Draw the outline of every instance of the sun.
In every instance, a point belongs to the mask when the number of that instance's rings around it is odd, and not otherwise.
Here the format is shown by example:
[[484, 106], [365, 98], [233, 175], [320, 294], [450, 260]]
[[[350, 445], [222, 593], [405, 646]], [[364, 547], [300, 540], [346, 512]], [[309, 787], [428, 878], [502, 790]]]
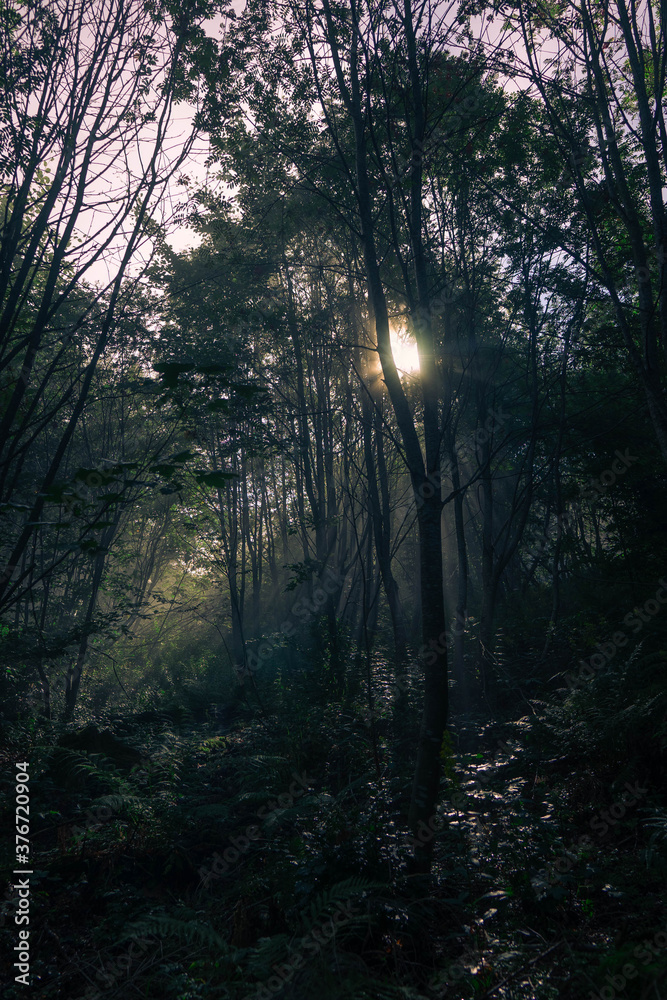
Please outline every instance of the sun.
[[419, 371], [419, 358], [417, 345], [413, 337], [407, 333], [404, 326], [393, 320], [390, 324], [390, 342], [394, 361], [399, 372], [409, 374]]

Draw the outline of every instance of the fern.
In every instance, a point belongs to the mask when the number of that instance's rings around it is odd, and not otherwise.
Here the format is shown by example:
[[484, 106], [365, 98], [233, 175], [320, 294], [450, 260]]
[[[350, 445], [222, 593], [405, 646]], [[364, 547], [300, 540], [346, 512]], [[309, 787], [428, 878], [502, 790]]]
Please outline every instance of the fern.
[[256, 806], [265, 805], [267, 801], [267, 796], [266, 791], [245, 791], [237, 794], [230, 798], [230, 804], [237, 805], [242, 805], [252, 809]]
[[86, 780], [93, 778], [108, 785], [114, 785], [113, 776], [101, 767], [102, 759], [101, 755], [84, 752], [61, 747], [57, 747], [52, 754], [50, 770], [56, 781], [66, 786], [82, 786]]
[[130, 937], [139, 937], [152, 934], [162, 937], [176, 937], [188, 944], [220, 949], [226, 956], [230, 954], [230, 947], [220, 935], [209, 925], [194, 919], [184, 920], [162, 914], [148, 916], [127, 926], [126, 933], [119, 939], [118, 944]]
[[239, 763], [246, 763], [255, 770], [262, 769], [282, 767], [288, 763], [288, 759], [282, 756], [272, 755], [256, 755], [252, 756], [244, 756], [239, 759]]
[[91, 802], [91, 807], [100, 806], [105, 806], [115, 812], [122, 810], [123, 808], [134, 809], [147, 808], [147, 803], [136, 796], [115, 793], [98, 797]]
[[202, 742], [199, 749], [204, 752], [211, 753], [227, 749], [230, 741], [224, 736], [216, 736]]
[[229, 809], [226, 805], [218, 803], [206, 804], [193, 808], [192, 815], [198, 819], [207, 818], [214, 818], [222, 820], [228, 819], [229, 815]]
[[646, 653], [638, 662], [638, 668], [641, 670], [648, 670], [649, 668], [662, 667], [664, 668], [667, 660], [667, 652], [663, 650]]
[[309, 909], [301, 918], [306, 931], [310, 932], [315, 925], [330, 911], [336, 901], [347, 900], [352, 896], [358, 896], [370, 890], [387, 888], [380, 883], [370, 881], [362, 877], [355, 876], [334, 885], [324, 890], [312, 901]]
[[647, 718], [653, 709], [659, 709], [663, 707], [664, 703], [664, 696], [661, 692], [660, 694], [644, 699], [638, 699], [631, 704], [611, 716], [610, 723], [621, 722], [630, 719], [636, 718], [638, 723], [645, 723]]
[[347, 1000], [424, 1000], [424, 994], [410, 988], [389, 983], [379, 983], [375, 980], [367, 984], [363, 983], [356, 985], [351, 992], [347, 993]]
[[[649, 843], [643, 852], [647, 868], [655, 862], [658, 853], [659, 846], [667, 843], [667, 813], [664, 809], [652, 810], [649, 818], [644, 822], [645, 827], [652, 831], [649, 839]], [[643, 812], [648, 811], [644, 808]]]
[[278, 963], [284, 962], [289, 950], [290, 940], [288, 934], [275, 934], [270, 937], [261, 938], [251, 951], [247, 959], [247, 971], [257, 979], [261, 980], [271, 975], [273, 966]]

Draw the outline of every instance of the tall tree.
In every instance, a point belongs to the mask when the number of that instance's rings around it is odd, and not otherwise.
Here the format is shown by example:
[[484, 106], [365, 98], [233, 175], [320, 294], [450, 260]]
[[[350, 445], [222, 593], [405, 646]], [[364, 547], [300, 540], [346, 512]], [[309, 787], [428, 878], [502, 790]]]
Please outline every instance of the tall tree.
[[[0, 421], [0, 500], [9, 516], [3, 539], [0, 608], [19, 600], [32, 567], [27, 553], [84, 410], [96, 367], [109, 346], [119, 308], [129, 300], [146, 267], [137, 263], [142, 250], [145, 258], [167, 215], [163, 198], [171, 180], [190, 152], [195, 132], [189, 126], [174, 150], [174, 104], [192, 92], [183, 68], [190, 45], [199, 35], [205, 6], [187, 3], [175, 10], [169, 3], [145, 4], [139, 0], [63, 0], [25, 4], [8, 1], [0, 10], [0, 77], [3, 99], [0, 105], [0, 376], [3, 394]], [[21, 469], [58, 414], [60, 431], [37, 481], [31, 484], [27, 506]]]
[[[447, 13], [428, 3], [414, 12], [410, 0], [396, 5], [359, 4], [341, 5], [325, 1], [305, 6], [252, 3], [230, 42], [228, 61], [236, 62], [247, 83], [230, 116], [238, 123], [250, 109], [253, 140], [289, 159], [298, 172], [299, 182], [325, 199], [350, 228], [359, 243], [364, 266], [368, 309], [383, 377], [396, 420], [414, 495], [419, 501], [420, 586], [423, 640], [432, 653], [424, 664], [424, 707], [410, 814], [413, 830], [433, 816], [438, 798], [441, 747], [447, 719], [447, 664], [441, 528], [442, 496], [430, 484], [440, 480], [442, 382], [436, 358], [435, 339], [440, 310], [432, 304], [438, 283], [429, 256], [425, 210], [426, 197], [422, 151], [443, 110], [429, 103], [429, 75], [449, 36]], [[420, 355], [420, 398], [418, 407], [408, 398], [392, 354], [385, 260], [390, 255], [400, 282], [400, 298], [409, 311]], [[269, 42], [272, 18], [279, 19], [288, 32], [274, 45]], [[478, 77], [482, 69], [471, 60], [462, 73], [463, 79]], [[229, 126], [218, 121], [215, 143], [222, 149]], [[412, 168], [395, 183], [407, 148]], [[431, 842], [419, 853], [419, 863], [428, 866]], [[218, 79], [216, 95], [218, 105], [226, 84]]]
[[566, 223], [560, 231], [560, 244], [575, 266], [585, 266], [594, 282], [604, 289], [623, 337], [624, 348], [643, 390], [660, 451], [667, 460], [667, 405], [665, 398], [667, 371], [667, 221], [663, 194], [667, 176], [667, 124], [664, 96], [667, 63], [665, 5], [652, 2], [641, 4], [619, 0], [606, 4], [593, 0], [563, 0], [555, 5], [519, 3], [500, 7], [508, 18], [508, 27], [520, 35], [525, 58], [517, 63], [516, 80], [523, 78], [531, 92], [540, 98], [547, 127], [558, 145], [562, 172], [543, 193], [552, 202], [569, 203], [573, 194], [590, 234], [593, 253], [588, 261], [583, 260], [580, 226]]

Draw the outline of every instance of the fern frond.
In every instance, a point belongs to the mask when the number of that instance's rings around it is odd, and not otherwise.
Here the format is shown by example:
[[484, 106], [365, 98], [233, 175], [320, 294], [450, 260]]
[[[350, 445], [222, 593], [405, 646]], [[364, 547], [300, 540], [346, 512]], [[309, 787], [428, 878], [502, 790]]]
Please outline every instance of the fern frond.
[[265, 791], [245, 791], [237, 794], [230, 798], [230, 804], [238, 804], [252, 808], [257, 805], [265, 805], [267, 801], [267, 795]]
[[192, 815], [197, 818], [216, 818], [222, 820], [226, 820], [229, 816], [229, 807], [220, 803], [213, 803], [211, 804], [205, 804], [197, 807], [192, 811]]
[[148, 803], [140, 798], [136, 796], [114, 793], [95, 798], [91, 804], [91, 807], [100, 806], [105, 806], [115, 812], [125, 808], [136, 808], [147, 807]]
[[255, 755], [251, 756], [247, 755], [237, 758], [239, 764], [246, 764], [254, 770], [283, 767], [288, 763], [288, 759], [284, 757], [275, 755]]
[[373, 882], [362, 877], [355, 876], [336, 884], [322, 891], [311, 903], [309, 910], [303, 915], [302, 920], [307, 933], [332, 909], [335, 902], [349, 899], [353, 896], [358, 896], [371, 890], [386, 889], [381, 883]]
[[109, 773], [100, 766], [100, 755], [92, 754], [63, 747], [56, 747], [51, 757], [50, 771], [56, 781], [66, 786], [81, 786], [87, 778], [95, 778], [108, 784], [113, 781]]
[[269, 977], [272, 973], [272, 966], [280, 962], [284, 962], [289, 950], [289, 936], [285, 934], [276, 934], [270, 937], [264, 937], [260, 939], [247, 957], [247, 968], [249, 973], [259, 980]]
[[154, 934], [163, 937], [176, 937], [190, 944], [216, 948], [227, 954], [231, 951], [226, 941], [209, 925], [194, 919], [184, 920], [161, 914], [147, 916], [139, 921], [128, 924], [127, 931], [118, 943], [120, 943], [130, 937]]

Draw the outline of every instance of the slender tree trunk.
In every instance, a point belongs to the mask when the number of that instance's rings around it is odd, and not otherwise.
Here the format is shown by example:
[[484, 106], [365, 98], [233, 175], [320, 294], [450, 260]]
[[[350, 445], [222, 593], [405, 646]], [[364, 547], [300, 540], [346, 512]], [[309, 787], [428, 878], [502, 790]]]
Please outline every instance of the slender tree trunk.
[[43, 703], [43, 711], [45, 719], [50, 720], [52, 717], [49, 679], [44, 667], [42, 658], [40, 657], [37, 663], [37, 668], [41, 683]]
[[65, 705], [63, 719], [70, 722], [73, 716], [77, 700], [87, 652], [91, 625], [97, 604], [98, 596], [105, 566], [107, 553], [117, 529], [120, 518], [120, 508], [114, 516], [114, 522], [104, 530], [100, 540], [100, 550], [95, 558], [94, 568], [91, 583], [90, 595], [82, 627], [83, 634], [80, 641], [76, 659], [70, 667], [65, 679]]
[[470, 707], [470, 683], [465, 667], [465, 633], [468, 597], [468, 577], [469, 573], [467, 548], [465, 536], [464, 507], [464, 495], [460, 483], [460, 471], [456, 451], [452, 448], [450, 454], [452, 473], [452, 484], [456, 494], [454, 498], [454, 511], [457, 551], [457, 595], [455, 617], [453, 654], [453, 672], [456, 682], [461, 708], [467, 712]]
[[[554, 458], [554, 494], [557, 530], [552, 569], [552, 603], [551, 614], [542, 654], [542, 661], [547, 657], [560, 614], [560, 590], [561, 556], [563, 536], [566, 527], [561, 478], [561, 457], [567, 416], [566, 411], [566, 398], [569, 352], [569, 348], [573, 324], [568, 324], [564, 340], [559, 385], [559, 426]], [[576, 323], [579, 312], [575, 316]]]
[[484, 697], [488, 694], [492, 681], [492, 660], [494, 635], [493, 624], [497, 588], [495, 578], [494, 541], [493, 492], [488, 443], [480, 446], [482, 454], [482, 473], [481, 477], [482, 497], [482, 604], [480, 616], [477, 656], [477, 666], [480, 690]]
[[[446, 625], [442, 571], [441, 507], [440, 495], [425, 500], [419, 511], [420, 587], [421, 593], [423, 641], [428, 650], [423, 656], [424, 704], [419, 738], [417, 763], [414, 776], [409, 816], [409, 823], [417, 839], [434, 816], [438, 798], [440, 778], [440, 756], [447, 717], [448, 697]], [[432, 836], [414, 850], [417, 870], [429, 870], [432, 847]]]
[[[364, 387], [362, 393], [362, 426], [366, 472], [368, 477], [368, 499], [377, 559], [383, 587], [387, 600], [392, 624], [395, 656], [396, 660], [405, 659], [407, 644], [398, 595], [398, 590], [391, 566], [391, 530], [388, 521], [390, 515], [389, 494], [386, 465], [382, 443], [382, 418], [378, 413], [379, 401], [370, 398]], [[376, 452], [373, 449], [373, 427], [375, 431]]]
[[397, 584], [392, 570], [391, 541], [391, 514], [389, 485], [383, 438], [382, 415], [378, 407], [375, 409], [375, 435], [377, 459], [377, 469], [382, 511], [381, 536], [381, 545], [378, 551], [378, 562], [391, 618], [394, 644], [394, 655], [397, 662], [404, 660], [407, 654], [407, 638]]

